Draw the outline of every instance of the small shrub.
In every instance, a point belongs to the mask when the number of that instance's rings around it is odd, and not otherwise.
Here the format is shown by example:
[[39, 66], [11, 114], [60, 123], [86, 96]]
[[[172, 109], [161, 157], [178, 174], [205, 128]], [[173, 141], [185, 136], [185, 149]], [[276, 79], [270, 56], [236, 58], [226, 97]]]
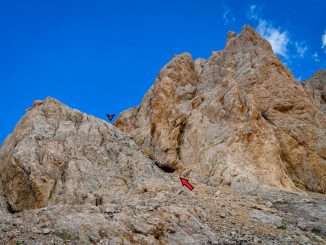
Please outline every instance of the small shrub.
[[56, 231], [54, 234], [58, 237], [65, 241], [69, 240], [73, 240], [74, 238], [73, 236], [69, 234], [65, 231], [61, 230], [62, 231]]

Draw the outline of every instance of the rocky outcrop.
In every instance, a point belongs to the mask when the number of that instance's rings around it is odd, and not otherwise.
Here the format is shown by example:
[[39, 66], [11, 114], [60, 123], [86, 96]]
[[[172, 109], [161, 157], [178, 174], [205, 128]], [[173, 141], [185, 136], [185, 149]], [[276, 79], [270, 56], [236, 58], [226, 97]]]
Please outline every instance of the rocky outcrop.
[[[35, 101], [2, 145], [0, 151], [0, 244], [7, 244], [285, 244], [326, 244], [326, 199], [324, 194], [300, 191], [296, 186], [324, 193], [325, 175], [325, 115], [319, 111], [318, 106], [311, 95], [295, 82], [292, 75], [271, 52], [271, 46], [249, 27], [245, 27], [240, 35], [230, 32], [225, 50], [214, 53], [208, 60], [198, 59], [194, 61], [188, 53], [177, 56], [162, 69], [154, 84], [144, 97], [142, 104], [121, 114], [114, 126], [104, 121], [68, 107], [55, 99], [48, 98], [43, 101]], [[190, 190], [180, 184], [180, 176], [187, 176], [194, 188]]]
[[[184, 189], [171, 179], [174, 187], [167, 187], [159, 191], [144, 191], [140, 193], [122, 196], [97, 205], [89, 203], [77, 204], [62, 204], [15, 213], [10, 216], [0, 215], [0, 241], [4, 244], [126, 244], [317, 244], [326, 244], [326, 212], [325, 208], [326, 200], [325, 195], [310, 193], [296, 193], [286, 192], [275, 189], [268, 189], [257, 186], [244, 186], [237, 183], [227, 186], [212, 187], [194, 182], [195, 188], [191, 191]], [[164, 174], [170, 176], [175, 174]]]
[[2, 215], [6, 214], [8, 209], [6, 201], [4, 197], [3, 190], [3, 186], [1, 180], [0, 182], [0, 215]]
[[15, 212], [30, 209], [44, 207], [54, 204], [67, 203], [71, 204], [82, 203], [91, 203], [95, 205], [131, 192], [137, 192], [143, 188], [152, 189], [163, 185], [162, 171], [155, 166], [152, 161], [144, 156], [130, 137], [118, 130], [108, 123], [67, 107], [54, 99], [49, 98], [44, 101], [37, 101], [21, 120], [13, 133], [5, 141], [0, 152], [0, 170], [4, 193], [10, 207]]
[[301, 82], [301, 84], [315, 104], [325, 115], [326, 113], [326, 70], [321, 70], [317, 72], [309, 79]]
[[[152, 244], [161, 242], [189, 244], [197, 240], [212, 242], [219, 238], [210, 228], [197, 219], [195, 213], [182, 206], [167, 202], [162, 203], [174, 194], [179, 183], [179, 178], [168, 175], [155, 165], [153, 161], [145, 156], [130, 137], [113, 126], [101, 120], [72, 109], [51, 98], [42, 101], [36, 101], [17, 125], [14, 131], [3, 143], [0, 152], [0, 177], [3, 189], [3, 194], [0, 198], [1, 210], [6, 213], [13, 213], [16, 221], [6, 215], [0, 219], [0, 240], [8, 244], [13, 235], [8, 233], [11, 222], [18, 222], [19, 233], [30, 233], [48, 235], [47, 241], [53, 238], [50, 243], [60, 244], [60, 238], [64, 240], [74, 239], [87, 243], [87, 241], [98, 244], [104, 238], [111, 240], [139, 243], [146, 242]], [[179, 222], [180, 217], [185, 220]], [[152, 212], [151, 218], [147, 215]]]
[[200, 59], [193, 61], [190, 55], [186, 53], [175, 57], [161, 70], [153, 85], [146, 94], [141, 105], [121, 113], [114, 125], [123, 131], [131, 134], [144, 153], [152, 158], [164, 170], [170, 172], [177, 171], [183, 175], [214, 186], [223, 183], [230, 183], [235, 181], [257, 183], [279, 188], [292, 189], [296, 186], [323, 193], [326, 191], [326, 136], [326, 119], [299, 84], [296, 83], [292, 74], [273, 53], [271, 45], [263, 39], [249, 26], [245, 26], [240, 34], [229, 33], [225, 49], [214, 53], [208, 60]]

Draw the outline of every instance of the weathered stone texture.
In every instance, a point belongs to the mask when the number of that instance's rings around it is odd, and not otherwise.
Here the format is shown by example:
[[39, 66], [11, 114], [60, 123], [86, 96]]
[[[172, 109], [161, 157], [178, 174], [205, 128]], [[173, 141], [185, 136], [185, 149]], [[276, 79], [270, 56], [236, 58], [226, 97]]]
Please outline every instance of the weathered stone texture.
[[235, 181], [257, 183], [280, 188], [293, 189], [295, 184], [298, 187], [324, 193], [326, 189], [326, 136], [326, 117], [312, 101], [300, 84], [297, 84], [292, 74], [273, 53], [271, 45], [263, 39], [249, 26], [245, 26], [240, 34], [229, 33], [225, 49], [214, 53], [208, 60], [200, 59], [193, 61], [190, 55], [185, 53], [175, 57], [161, 70], [154, 84], [146, 94], [140, 106], [123, 112], [115, 123], [118, 128], [132, 135], [136, 142], [160, 167], [169, 171], [177, 171], [210, 185], [216, 185]]

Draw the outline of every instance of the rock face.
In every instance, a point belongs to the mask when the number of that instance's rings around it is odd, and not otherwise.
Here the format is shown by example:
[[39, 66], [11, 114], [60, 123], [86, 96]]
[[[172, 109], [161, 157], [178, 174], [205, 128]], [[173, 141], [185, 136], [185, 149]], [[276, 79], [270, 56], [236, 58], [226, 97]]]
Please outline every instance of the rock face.
[[[0, 244], [202, 244], [326, 244], [326, 198], [324, 194], [301, 191], [294, 186], [325, 193], [325, 116], [318, 108], [319, 104], [314, 100], [318, 83], [310, 82], [311, 90], [296, 83], [291, 74], [272, 53], [270, 45], [262, 39], [249, 27], [245, 27], [239, 36], [229, 32], [225, 51], [215, 52], [207, 61], [200, 59], [193, 61], [188, 53], [177, 56], [163, 68], [154, 84], [145, 96], [141, 105], [122, 113], [114, 126], [104, 121], [68, 107], [55, 99], [50, 98], [35, 102], [1, 146], [0, 153]], [[180, 175], [188, 178], [194, 189], [190, 190], [180, 184]]]
[[310, 79], [306, 80], [301, 83], [305, 90], [312, 99], [317, 107], [325, 114], [326, 114], [326, 70], [321, 70], [316, 73]]
[[6, 201], [4, 197], [3, 190], [3, 186], [1, 180], [0, 182], [0, 215], [3, 215], [7, 213], [7, 207], [8, 209]]
[[164, 170], [168, 172], [176, 171], [204, 183], [214, 186], [223, 183], [230, 183], [235, 181], [257, 183], [279, 188], [292, 189], [296, 186], [300, 188], [326, 193], [326, 117], [312, 101], [300, 84], [296, 83], [292, 74], [273, 53], [271, 45], [263, 39], [249, 26], [245, 26], [240, 34], [229, 33], [225, 49], [214, 53], [208, 60], [200, 59], [193, 61], [190, 55], [186, 53], [175, 57], [161, 70], [153, 86], [149, 89], [140, 105], [121, 113], [114, 125], [132, 136], [145, 154], [149, 156]]
[[[130, 137], [113, 126], [101, 120], [72, 109], [51, 98], [41, 101], [36, 101], [17, 125], [15, 130], [4, 142], [0, 151], [0, 175], [1, 179], [0, 192], [0, 210], [3, 214], [7, 213], [24, 214], [24, 225], [19, 232], [23, 232], [29, 227], [33, 233], [46, 235], [54, 232], [56, 237], [76, 239], [80, 241], [98, 243], [103, 237], [120, 241], [145, 242], [153, 244], [159, 240], [167, 242], [187, 244], [192, 243], [194, 234], [197, 239], [208, 242], [213, 242], [217, 237], [206, 225], [197, 220], [195, 216], [185, 208], [169, 203], [163, 206], [159, 204], [166, 199], [165, 195], [175, 193], [172, 187], [180, 186], [178, 178], [166, 174], [154, 164], [152, 160], [144, 156], [140, 149]], [[170, 222], [178, 217], [183, 217], [184, 222]], [[8, 229], [1, 231], [2, 223], [7, 221], [0, 220], [0, 233], [4, 234]], [[0, 240], [9, 242], [8, 238], [1, 235]], [[151, 220], [146, 214], [153, 210]], [[118, 213], [114, 219], [110, 220], [114, 213]], [[58, 244], [57, 240], [52, 242]]]
[[130, 137], [118, 130], [110, 124], [67, 107], [53, 99], [49, 98], [44, 101], [37, 101], [18, 124], [13, 134], [6, 139], [0, 152], [1, 168], [0, 172], [3, 185], [3, 191], [10, 207], [14, 212], [48, 206], [52, 204], [61, 204], [88, 203], [97, 204], [126, 194], [131, 191], [135, 192], [144, 188], [150, 189], [162, 185], [162, 172], [149, 159], [144, 156]]

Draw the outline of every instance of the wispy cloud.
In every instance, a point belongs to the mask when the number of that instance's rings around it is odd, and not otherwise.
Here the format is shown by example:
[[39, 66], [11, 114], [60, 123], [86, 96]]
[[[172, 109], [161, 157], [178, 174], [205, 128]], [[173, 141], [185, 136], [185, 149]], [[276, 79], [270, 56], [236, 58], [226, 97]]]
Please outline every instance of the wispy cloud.
[[296, 80], [300, 82], [302, 79], [302, 77], [300, 76], [295, 78], [297, 79]]
[[303, 42], [295, 42], [294, 45], [295, 43], [296, 52], [297, 50], [298, 57], [303, 58], [306, 53], [308, 49], [307, 45]]
[[315, 52], [312, 56], [313, 60], [316, 62], [320, 62], [319, 56], [317, 52]]
[[260, 16], [261, 9], [256, 6], [258, 5], [252, 4], [254, 5], [250, 5], [248, 10], [247, 12], [247, 16], [249, 19], [258, 20]]
[[224, 25], [226, 25], [234, 23], [236, 20], [236, 19], [232, 13], [230, 8], [224, 5], [223, 6], [223, 11], [224, 11], [222, 16], [224, 23]]
[[288, 57], [287, 52], [288, 51], [287, 46], [290, 40], [289, 39], [287, 31], [280, 30], [282, 29], [274, 26], [271, 21], [269, 21], [261, 17], [261, 7], [258, 6], [254, 4], [253, 5], [249, 5], [249, 7], [247, 11], [247, 17], [252, 20], [256, 22], [258, 25], [256, 28], [257, 32], [264, 38], [269, 41], [275, 54], [281, 55], [282, 56], [286, 58]]
[[[308, 50], [308, 46], [305, 41], [301, 41], [291, 40], [289, 32], [285, 29], [274, 25], [273, 22], [262, 17], [262, 7], [256, 4], [248, 5], [248, 9], [246, 13], [248, 19], [252, 20], [257, 25], [255, 29], [262, 37], [269, 41], [275, 54], [279, 55], [287, 59], [288, 62], [290, 62], [290, 58], [302, 58], [306, 55]], [[323, 47], [326, 53], [326, 31], [322, 37], [323, 43]]]
[[322, 47], [324, 50], [326, 54], [326, 30], [322, 36]]
[[289, 42], [289, 39], [287, 31], [283, 31], [279, 28], [274, 27], [269, 21], [263, 19], [259, 19], [258, 22], [257, 30], [263, 38], [264, 38], [269, 41], [271, 45], [273, 50], [275, 53], [284, 57], [288, 57], [287, 52], [288, 51], [287, 46]]

